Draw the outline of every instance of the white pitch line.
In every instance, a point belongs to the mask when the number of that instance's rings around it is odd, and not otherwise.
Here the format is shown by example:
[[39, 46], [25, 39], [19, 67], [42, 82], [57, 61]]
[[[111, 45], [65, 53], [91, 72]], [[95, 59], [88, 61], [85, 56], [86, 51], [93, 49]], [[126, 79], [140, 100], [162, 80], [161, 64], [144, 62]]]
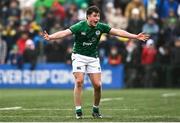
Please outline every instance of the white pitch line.
[[[9, 118], [13, 117], [11, 118], [16, 117], [36, 117], [37, 118], [46, 117], [44, 118], [48, 117], [52, 117], [65, 118], [76, 118], [73, 116], [65, 116], [55, 115], [51, 115], [41, 116], [35, 115], [31, 116], [33, 115], [28, 116], [16, 115], [12, 116], [8, 115], [6, 116], [0, 116], [3, 117], [11, 117]], [[90, 115], [85, 115], [87, 116], [83, 116], [83, 118], [94, 118]], [[103, 118], [112, 118], [112, 116], [108, 116], [107, 115], [103, 116]]]
[[172, 97], [177, 96], [177, 93], [166, 93], [162, 94], [162, 97]]
[[[15, 107], [12, 107], [8, 108], [1, 108], [0, 111], [7, 110], [14, 110], [29, 111], [74, 111], [74, 109], [61, 109], [55, 108], [57, 109], [53, 108], [52, 109], [48, 108], [29, 108]], [[123, 111], [134, 110], [134, 111], [138, 109], [130, 108], [122, 108], [110, 109], [106, 109], [108, 108], [104, 109], [103, 108], [100, 110], [114, 111], [122, 110]], [[82, 109], [85, 110], [90, 110], [88, 109]]]
[[[148, 118], [169, 118], [180, 119], [180, 116], [169, 116], [157, 115], [158, 116], [154, 115], [149, 115], [147, 116], [130, 116], [130, 118], [139, 118], [143, 119]], [[129, 117], [129, 116], [128, 115], [128, 117]]]
[[35, 110], [40, 111], [52, 111], [50, 110], [55, 111], [69, 111], [67, 110], [71, 111], [75, 109], [60, 109], [56, 108], [55, 110], [55, 108], [49, 109], [51, 108], [28, 108], [30, 109], [26, 108], [22, 108], [21, 110], [26, 110], [24, 111], [28, 110], [26, 111], [31, 110], [29, 111], [33, 110], [37, 111]]
[[[47, 117], [51, 118], [55, 117], [60, 118], [64, 118], [62, 119], [67, 118], [74, 118], [74, 116], [69, 116], [71, 115], [67, 116], [69, 115], [65, 116], [55, 115], [42, 115], [44, 116], [36, 115], [25, 116], [19, 115], [13, 115], [15, 116], [10, 115], [4, 116], [6, 115], [0, 117], [14, 118], [15, 117], [27, 117], [34, 118], [32, 117], [38, 118], [42, 118], [43, 117], [47, 118]], [[158, 116], [154, 115], [149, 115], [147, 116], [123, 116], [124, 118], [135, 119], [139, 119], [154, 118], [169, 118], [180, 119], [180, 116], [168, 116], [158, 115], [160, 116], [156, 115]], [[118, 116], [116, 115], [117, 116], [113, 115], [115, 116], [110, 116], [109, 116], [106, 115], [102, 117], [105, 118], [113, 118], [114, 117], [114, 118]], [[90, 115], [85, 115], [87, 116], [83, 116], [83, 118], [92, 118], [92, 116]]]
[[[44, 108], [38, 109], [39, 108], [26, 109], [24, 108], [22, 109], [22, 107], [7, 107], [3, 108], [0, 108], [0, 110], [18, 110], [18, 109], [25, 110], [75, 110], [73, 109], [48, 109]], [[120, 97], [118, 98], [103, 98], [102, 97], [101, 102], [105, 102], [118, 100], [122, 100], [125, 98]], [[106, 109], [107, 110], [135, 110], [133, 109]], [[105, 109], [104, 109], [104, 110], [105, 110]]]
[[100, 109], [103, 110], [113, 110], [111, 111], [119, 110], [126, 111], [130, 110], [134, 110], [134, 111], [139, 109], [131, 108], [122, 108], [120, 109]]
[[3, 117], [56, 117], [63, 118], [68, 117], [66, 118], [72, 117], [74, 116], [55, 116], [57, 115], [50, 116], [46, 116], [48, 115], [44, 116], [45, 115], [41, 116], [36, 115], [32, 116], [33, 115], [28, 116], [16, 115], [12, 116], [8, 115], [9, 116], [0, 116]]
[[122, 97], [118, 97], [120, 98], [102, 98], [101, 101], [102, 102], [112, 101], [117, 100], [123, 100], [125, 98]]
[[[33, 110], [32, 111], [34, 110], [35, 111], [59, 111], [57, 110], [62, 111], [74, 111], [74, 109], [52, 109], [38, 108], [33, 108], [31, 109], [23, 108], [19, 110], [29, 111]], [[125, 110], [123, 111], [130, 110], [138, 110], [136, 109], [127, 108], [115, 109], [103, 109], [103, 108], [100, 110], [110, 110], [108, 111], [113, 110], [111, 111], [115, 110], [113, 111], [118, 110]], [[88, 109], [82, 109], [85, 110], [90, 110]]]
[[0, 110], [17, 110], [23, 108], [21, 107], [6, 107], [4, 108], [0, 108]]

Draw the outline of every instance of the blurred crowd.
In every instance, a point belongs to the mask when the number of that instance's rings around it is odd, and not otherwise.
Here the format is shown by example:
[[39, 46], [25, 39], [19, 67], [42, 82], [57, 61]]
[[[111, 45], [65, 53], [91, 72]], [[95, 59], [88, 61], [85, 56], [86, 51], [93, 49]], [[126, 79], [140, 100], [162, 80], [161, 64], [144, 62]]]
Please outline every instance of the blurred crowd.
[[112, 27], [126, 30], [129, 32], [137, 34], [141, 32], [147, 33], [152, 37], [148, 41], [143, 42], [132, 39], [121, 38], [103, 34], [99, 46], [99, 55], [101, 60], [101, 64], [109, 64], [113, 66], [121, 64], [125, 64], [125, 79], [127, 87], [138, 87], [142, 86], [147, 87], [180, 87], [180, 75], [179, 77], [180, 69], [180, 0], [0, 0], [0, 64], [10, 64], [15, 65], [20, 69], [22, 69], [24, 63], [31, 63], [31, 70], [35, 69], [37, 63], [56, 63], [54, 62], [71, 64], [71, 54], [74, 36], [70, 36], [66, 38], [51, 42], [48, 42], [41, 37], [40, 34], [45, 29], [49, 34], [68, 28], [75, 23], [86, 18], [85, 16], [87, 7], [91, 5], [97, 5], [101, 10], [101, 22], [107, 23]]

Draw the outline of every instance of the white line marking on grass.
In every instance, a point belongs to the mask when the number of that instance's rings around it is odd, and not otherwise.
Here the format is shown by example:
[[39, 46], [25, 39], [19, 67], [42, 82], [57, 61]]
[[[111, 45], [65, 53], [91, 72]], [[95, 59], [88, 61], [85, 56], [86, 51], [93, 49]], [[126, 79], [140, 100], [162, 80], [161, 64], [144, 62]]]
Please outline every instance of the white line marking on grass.
[[170, 116], [158, 115], [160, 116], [156, 115], [158, 116], [154, 115], [150, 115], [146, 116], [129, 116], [127, 117], [138, 119], [136, 118], [141, 119], [154, 118], [167, 118], [180, 119], [180, 116]]
[[[19, 110], [30, 111], [34, 111], [32, 110], [37, 111], [74, 111], [74, 109], [55, 109], [51, 108], [53, 109], [47, 108], [48, 109], [44, 108], [34, 108], [30, 109], [26, 108], [23, 108]], [[100, 110], [110, 110], [108, 111], [113, 110], [111, 111], [116, 110], [125, 110], [123, 111], [130, 110], [138, 110], [136, 109], [125, 108], [119, 109], [103, 109], [103, 108]], [[88, 109], [82, 109], [85, 110], [90, 110]]]
[[[6, 107], [4, 108], [0, 108], [0, 111], [10, 110], [14, 110], [29, 111], [74, 111], [74, 109], [65, 109], [55, 108], [57, 109], [53, 108], [29, 108], [15, 107]], [[116, 109], [118, 108], [114, 109], [102, 108], [101, 110], [113, 111], [118, 110], [116, 111], [120, 110], [124, 111], [133, 110], [138, 110], [136, 109], [131, 108], [133, 109], [130, 108], [122, 108]], [[90, 110], [88, 109], [83, 109], [86, 110]]]
[[122, 97], [118, 97], [120, 98], [102, 98], [101, 101], [102, 102], [112, 101], [117, 100], [123, 100], [125, 98]]
[[38, 118], [43, 117], [57, 117], [62, 118], [69, 117], [73, 117], [71, 116], [55, 116], [57, 115], [50, 116], [46, 116], [48, 115], [44, 116], [46, 115], [40, 116], [36, 115], [32, 116], [33, 115], [28, 116], [16, 115], [12, 116], [8, 115], [9, 116], [0, 116], [3, 117], [40, 117]]
[[17, 110], [23, 108], [21, 107], [6, 107], [4, 108], [0, 108], [0, 110]]
[[113, 110], [111, 111], [115, 110], [113, 111], [117, 110], [121, 110], [125, 111], [132, 110], [137, 110], [139, 109], [135, 109], [131, 108], [133, 109], [129, 108], [122, 108], [120, 109], [100, 109], [103, 110]]
[[[12, 117], [12, 118], [17, 117], [31, 117], [40, 118], [45, 117], [45, 118], [47, 117], [52, 118], [50, 117], [54, 118], [52, 117], [65, 118], [75, 118], [75, 116], [67, 116], [53, 115], [49, 115], [43, 116], [45, 115], [41, 116], [35, 115], [31, 116], [33, 115], [28, 116], [16, 115], [12, 116], [8, 115], [6, 116], [0, 116], [3, 117], [7, 117], [11, 118]], [[87, 116], [83, 116], [83, 120], [85, 118], [94, 118], [90, 115], [85, 115]], [[112, 116], [108, 116], [107, 115], [103, 116], [103, 118], [112, 118]]]
[[[61, 119], [68, 118], [74, 118], [75, 120], [75, 116], [71, 115], [73, 116], [67, 115], [68, 116], [52, 115], [42, 115], [44, 116], [36, 115], [25, 116], [19, 115], [15, 115], [13, 116], [11, 115], [12, 116], [8, 115], [4, 116], [6, 115], [0, 117], [14, 118], [18, 117], [17, 118], [21, 117], [20, 118], [24, 117], [29, 118], [60, 118], [58, 119], [63, 118]], [[164, 119], [165, 118], [180, 119], [180, 116], [170, 116], [158, 115], [160, 116], [156, 115], [158, 116], [154, 115], [150, 115], [146, 116], [123, 116], [124, 118], [135, 119], [143, 119], [145, 120], [149, 118], [160, 118]], [[102, 119], [107, 118], [115, 118], [119, 116], [110, 116], [106, 115], [102, 117], [104, 118]], [[93, 118], [91, 115], [87, 115], [82, 117], [84, 118], [82, 119], [90, 118], [94, 119]]]
[[53, 109], [47, 108], [33, 108], [27, 109], [29, 108], [24, 108], [20, 110], [26, 110], [24, 111], [28, 110], [26, 111], [31, 110], [29, 111], [33, 110], [37, 111], [35, 110], [40, 111], [49, 111], [47, 110], [52, 111], [50, 110], [55, 111], [61, 110], [59, 111], [67, 111], [67, 110], [71, 111], [75, 109], [61, 109], [55, 108], [57, 109], [53, 108], [55, 109], [51, 108]]
[[173, 97], [178, 95], [175, 93], [164, 93], [163, 95], [162, 93], [162, 97]]

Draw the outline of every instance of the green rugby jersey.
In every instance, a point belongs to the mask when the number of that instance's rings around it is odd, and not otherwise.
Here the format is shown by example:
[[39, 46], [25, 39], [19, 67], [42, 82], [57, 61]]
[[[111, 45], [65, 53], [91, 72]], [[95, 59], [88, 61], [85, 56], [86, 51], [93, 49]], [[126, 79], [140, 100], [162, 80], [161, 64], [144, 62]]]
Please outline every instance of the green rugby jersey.
[[89, 26], [86, 20], [82, 21], [81, 21], [73, 25], [69, 28], [71, 31], [75, 36], [75, 40], [73, 48], [73, 52], [79, 54], [91, 57], [98, 57], [98, 46], [100, 38], [103, 32], [104, 33], [109, 33], [109, 32], [111, 28], [106, 24], [98, 22], [96, 26], [97, 27], [93, 27]]

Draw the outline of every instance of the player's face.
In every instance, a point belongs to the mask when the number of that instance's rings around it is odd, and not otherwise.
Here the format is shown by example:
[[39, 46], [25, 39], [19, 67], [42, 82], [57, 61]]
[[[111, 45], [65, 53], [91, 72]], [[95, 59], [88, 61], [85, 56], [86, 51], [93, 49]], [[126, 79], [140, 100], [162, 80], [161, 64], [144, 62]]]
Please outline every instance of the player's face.
[[100, 19], [100, 14], [98, 13], [93, 12], [91, 15], [88, 15], [87, 19], [90, 26], [96, 26]]

